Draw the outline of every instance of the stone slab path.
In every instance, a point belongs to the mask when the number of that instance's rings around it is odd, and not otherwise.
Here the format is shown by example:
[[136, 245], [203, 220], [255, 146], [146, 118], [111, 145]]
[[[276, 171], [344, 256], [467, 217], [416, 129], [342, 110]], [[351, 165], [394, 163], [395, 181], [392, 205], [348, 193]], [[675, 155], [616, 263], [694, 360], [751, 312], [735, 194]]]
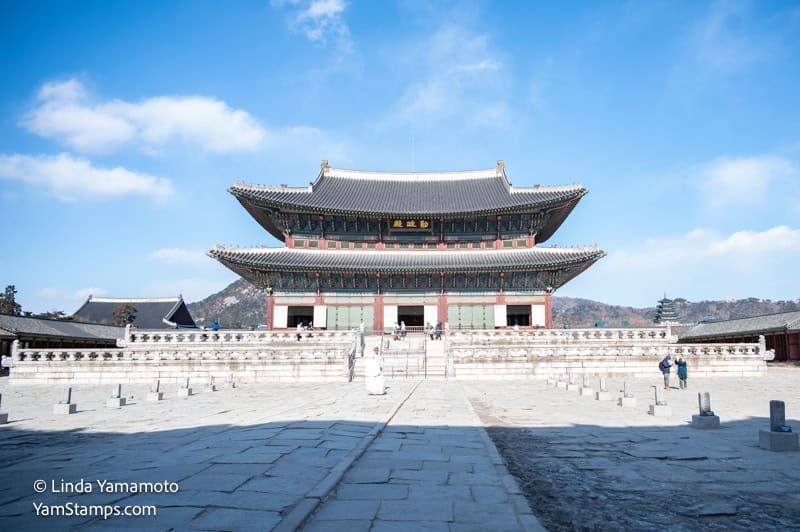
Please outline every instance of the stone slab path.
[[[688, 392], [674, 388], [666, 394], [673, 416], [659, 419], [647, 414], [654, 384], [662, 382], [659, 376], [630, 383], [639, 405], [629, 410], [536, 381], [466, 382], [391, 380], [385, 396], [367, 396], [363, 383], [245, 385], [215, 392], [198, 389], [193, 397], [179, 399], [176, 387], [166, 387], [163, 402], [146, 402], [147, 386], [123, 387], [130, 404], [118, 410], [104, 407], [111, 387], [74, 387], [78, 414], [55, 416], [52, 406], [65, 396], [63, 386], [11, 387], [1, 378], [2, 409], [9, 413], [10, 424], [0, 426], [0, 530], [488, 530], [580, 529], [625, 530], [800, 530], [800, 453], [774, 453], [757, 448], [757, 431], [768, 426], [769, 399], [785, 400], [788, 424], [800, 432], [800, 369], [772, 365], [766, 377], [747, 379], [691, 379]], [[36, 515], [34, 508], [67, 508], [156, 508], [157, 516], [146, 516]], [[720, 430], [700, 431], [687, 426], [697, 407], [697, 391], [710, 391], [712, 408], [723, 420]], [[135, 493], [131, 487], [166, 482], [177, 488], [169, 493]], [[98, 481], [124, 482], [121, 488], [103, 491]], [[614, 381], [608, 387], [617, 397], [622, 383]], [[44, 493], [36, 493], [37, 481], [45, 481]]]
[[[786, 401], [788, 424], [800, 432], [800, 370], [773, 366], [766, 377], [745, 379], [689, 379], [690, 390], [682, 391], [675, 386], [664, 394], [672, 409], [672, 417], [654, 417], [647, 414], [654, 393], [650, 385], [664, 384], [658, 374], [651, 380], [632, 380], [630, 388], [637, 400], [636, 408], [622, 408], [612, 403], [549, 386], [542, 381], [464, 384], [465, 390], [543, 525], [549, 529], [663, 530], [800, 530], [800, 452], [775, 453], [758, 448], [758, 431], [769, 427], [769, 399]], [[721, 429], [701, 430], [690, 428], [691, 416], [698, 413], [697, 392], [710, 392], [712, 409], [721, 417]], [[615, 398], [621, 395], [622, 382], [610, 382], [608, 387]]]
[[[197, 390], [190, 398], [178, 398], [176, 387], [166, 388], [163, 402], [148, 402], [146, 386], [127, 386], [122, 389], [130, 404], [118, 410], [104, 407], [111, 389], [81, 386], [72, 388], [78, 414], [55, 416], [51, 407], [66, 395], [62, 386], [11, 387], [0, 382], [4, 410], [10, 411], [10, 423], [0, 428], [0, 530], [101, 530], [112, 529], [187, 530], [295, 530], [307, 523], [308, 529], [350, 527], [379, 530], [426, 528], [462, 530], [479, 529], [489, 515], [503, 530], [536, 529], [536, 522], [458, 385], [407, 380], [390, 382], [385, 396], [367, 396], [363, 383], [255, 385], [215, 391]], [[139, 508], [154, 506], [157, 516], [115, 516], [105, 520], [86, 513], [86, 507]], [[175, 487], [168, 493], [135, 493], [130, 485], [166, 483]], [[126, 483], [110, 492], [99, 484], [105, 481]], [[44, 493], [35, 492], [36, 481], [45, 481]], [[40, 513], [52, 507], [51, 516]]]
[[460, 384], [424, 380], [358, 460], [352, 466], [336, 489], [304, 528], [308, 532], [347, 530], [352, 531], [396, 531], [419, 530], [446, 531], [476, 531], [490, 529], [497, 531], [542, 530], [513, 479], [509, 474], [471, 407], [465, 398]]

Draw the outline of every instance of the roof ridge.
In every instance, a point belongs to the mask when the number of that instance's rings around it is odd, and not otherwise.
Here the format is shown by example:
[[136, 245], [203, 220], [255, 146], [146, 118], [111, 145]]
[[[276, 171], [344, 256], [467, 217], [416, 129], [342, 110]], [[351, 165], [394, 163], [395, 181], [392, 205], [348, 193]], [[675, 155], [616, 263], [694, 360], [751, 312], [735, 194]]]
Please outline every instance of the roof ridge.
[[800, 310], [793, 310], [795, 311], [776, 312], [764, 314], [755, 315], [746, 317], [738, 318], [732, 318], [715, 322], [701, 323], [695, 324], [698, 325], [716, 324], [718, 323], [736, 321], [767, 317], [776, 316], [786, 315], [791, 314], [800, 314]]
[[177, 302], [181, 300], [181, 296], [148, 298], [111, 298], [90, 296], [89, 300], [90, 302], [109, 303], [115, 303], [136, 302], [140, 303], [161, 302]]
[[383, 179], [403, 181], [461, 180], [476, 179], [493, 179], [505, 177], [497, 168], [470, 170], [441, 171], [427, 172], [381, 171], [346, 169], [325, 167], [322, 172], [322, 176], [329, 177], [347, 179], [360, 179], [367, 180], [379, 178]]

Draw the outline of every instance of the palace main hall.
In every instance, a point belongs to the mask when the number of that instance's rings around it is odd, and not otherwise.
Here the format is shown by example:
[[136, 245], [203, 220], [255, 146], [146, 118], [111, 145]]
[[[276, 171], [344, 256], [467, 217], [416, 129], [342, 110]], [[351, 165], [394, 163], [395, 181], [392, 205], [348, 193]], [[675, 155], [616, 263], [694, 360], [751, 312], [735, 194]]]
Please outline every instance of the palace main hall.
[[283, 247], [239, 248], [218, 245], [208, 254], [264, 291], [267, 304], [267, 328], [280, 329], [312, 324], [316, 329], [343, 330], [364, 325], [367, 331], [383, 331], [402, 321], [409, 327], [446, 322], [450, 329], [552, 328], [551, 295], [606, 254], [597, 246], [571, 247], [544, 246], [588, 191], [580, 185], [515, 187], [507, 177], [503, 161], [488, 170], [440, 172], [375, 172], [332, 168], [324, 160], [316, 179], [306, 187], [270, 186], [236, 183], [228, 190], [266, 231], [284, 243]]

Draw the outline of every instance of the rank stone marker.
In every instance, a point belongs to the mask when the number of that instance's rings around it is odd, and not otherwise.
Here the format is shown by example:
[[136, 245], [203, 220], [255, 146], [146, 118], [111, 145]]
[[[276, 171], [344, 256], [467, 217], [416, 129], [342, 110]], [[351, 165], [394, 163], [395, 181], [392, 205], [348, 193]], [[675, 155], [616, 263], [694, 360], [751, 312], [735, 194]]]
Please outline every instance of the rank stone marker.
[[654, 389], [654, 402], [650, 404], [648, 414], [657, 417], [669, 417], [672, 415], [672, 411], [671, 407], [663, 397], [663, 389], [659, 386], [652, 386]]
[[576, 378], [574, 374], [569, 374], [569, 382], [566, 387], [567, 391], [579, 391], [581, 387], [577, 382]]
[[618, 405], [625, 408], [636, 407], [636, 400], [632, 393], [628, 389], [628, 385], [626, 381], [623, 384], [623, 397], [619, 398]]
[[710, 404], [710, 395], [707, 391], [702, 393], [698, 393], [699, 414], [692, 416], [691, 427], [699, 429], [715, 429], [720, 428], [720, 418], [714, 414]]
[[224, 385], [225, 389], [235, 389], [236, 385], [235, 383], [232, 375], [228, 375], [225, 380]]
[[2, 403], [2, 394], [0, 394], [0, 424], [7, 424], [8, 422], [8, 413], [4, 412], [3, 413], [1, 409]]
[[188, 397], [192, 395], [192, 390], [189, 386], [189, 378], [187, 377], [184, 382], [182, 386], [178, 389], [178, 397]]
[[151, 387], [150, 391], [147, 395], [147, 401], [161, 401], [163, 398], [163, 392], [160, 391], [160, 380], [156, 380]]
[[607, 390], [606, 378], [600, 378], [600, 389], [595, 395], [596, 400], [611, 400], [612, 398], [611, 393]]
[[211, 376], [208, 383], [206, 390], [210, 392], [215, 392], [216, 390], [216, 386], [214, 382], [214, 378], [215, 377]]
[[77, 409], [77, 405], [71, 402], [72, 396], [72, 388], [68, 386], [66, 400], [60, 402], [54, 405], [53, 409], [53, 413], [57, 415], [67, 415], [76, 413]]
[[126, 405], [126, 400], [123, 396], [122, 398], [121, 389], [122, 384], [118, 384], [116, 388], [112, 390], [112, 394], [106, 401], [106, 408], [119, 408]]
[[582, 386], [580, 390], [580, 396], [591, 396], [595, 393], [589, 382], [588, 376], [584, 375], [583, 380]]
[[785, 405], [784, 401], [770, 400], [770, 430], [759, 430], [759, 446], [764, 449], [772, 451], [794, 451], [798, 450], [798, 434], [792, 432], [792, 428], [786, 425], [785, 414]]

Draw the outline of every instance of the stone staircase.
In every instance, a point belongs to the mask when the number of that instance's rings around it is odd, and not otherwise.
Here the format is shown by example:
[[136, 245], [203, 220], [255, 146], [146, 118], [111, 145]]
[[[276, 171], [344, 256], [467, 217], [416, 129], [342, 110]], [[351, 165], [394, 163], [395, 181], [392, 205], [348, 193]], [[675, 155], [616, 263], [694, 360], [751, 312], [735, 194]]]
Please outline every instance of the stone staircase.
[[[392, 340], [390, 336], [379, 337], [371, 336], [365, 338], [365, 357], [370, 356], [375, 347], [379, 347], [383, 357], [384, 365], [383, 374], [386, 379], [414, 379], [445, 380], [446, 358], [444, 350], [445, 341], [431, 341], [421, 333], [409, 333], [403, 340]], [[364, 381], [364, 358], [358, 357], [355, 364], [354, 381]]]

